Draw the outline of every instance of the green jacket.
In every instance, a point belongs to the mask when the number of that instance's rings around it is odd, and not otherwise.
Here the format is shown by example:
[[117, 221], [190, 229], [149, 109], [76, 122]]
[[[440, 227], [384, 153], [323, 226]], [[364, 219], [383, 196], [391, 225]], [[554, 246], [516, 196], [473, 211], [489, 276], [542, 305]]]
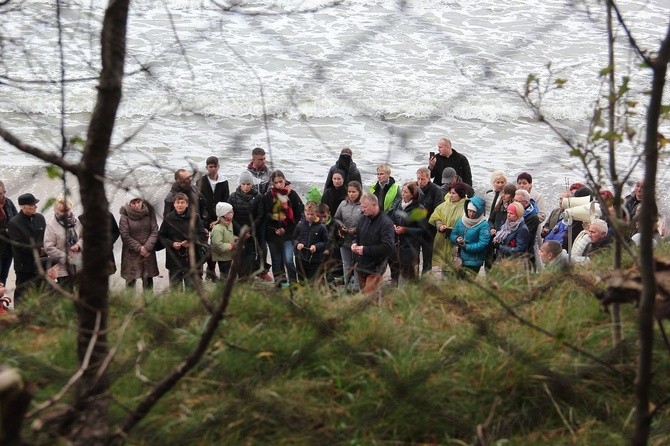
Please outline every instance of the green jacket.
[[380, 201], [380, 206], [382, 203], [381, 199], [383, 196], [383, 211], [386, 212], [390, 211], [395, 201], [401, 197], [399, 192], [400, 188], [393, 178], [391, 177], [387, 186], [384, 190], [380, 190], [379, 183], [375, 183], [374, 185], [370, 187], [370, 192], [376, 196]]

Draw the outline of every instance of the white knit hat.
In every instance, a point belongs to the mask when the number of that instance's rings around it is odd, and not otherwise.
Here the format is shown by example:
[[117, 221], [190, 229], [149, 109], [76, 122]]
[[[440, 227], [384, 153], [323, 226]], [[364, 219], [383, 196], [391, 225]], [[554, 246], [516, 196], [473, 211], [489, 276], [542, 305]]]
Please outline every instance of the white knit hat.
[[220, 218], [221, 217], [226, 215], [232, 211], [233, 211], [233, 206], [230, 204], [226, 202], [218, 202], [216, 206], [216, 216]]

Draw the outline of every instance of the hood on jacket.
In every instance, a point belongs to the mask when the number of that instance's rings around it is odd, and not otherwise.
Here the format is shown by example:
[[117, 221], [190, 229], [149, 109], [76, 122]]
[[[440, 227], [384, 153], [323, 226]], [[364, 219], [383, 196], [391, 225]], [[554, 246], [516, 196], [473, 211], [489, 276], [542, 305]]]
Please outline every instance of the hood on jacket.
[[478, 196], [474, 196], [465, 200], [464, 205], [464, 215], [467, 215], [468, 206], [471, 202], [476, 209], [476, 216], [477, 218], [484, 214], [485, 210], [485, 200]]
[[336, 164], [337, 167], [342, 170], [347, 171], [348, 171], [352, 164], [352, 156], [346, 153], [341, 153]]

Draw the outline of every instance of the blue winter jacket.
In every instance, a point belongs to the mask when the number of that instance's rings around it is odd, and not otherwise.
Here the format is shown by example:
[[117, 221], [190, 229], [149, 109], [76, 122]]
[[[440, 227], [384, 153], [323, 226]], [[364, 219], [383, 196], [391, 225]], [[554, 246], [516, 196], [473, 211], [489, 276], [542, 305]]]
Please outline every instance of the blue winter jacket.
[[456, 241], [458, 237], [463, 237], [465, 244], [460, 247], [460, 254], [464, 266], [473, 267], [480, 267], [484, 262], [487, 255], [489, 245], [491, 240], [490, 227], [486, 218], [471, 228], [467, 228], [463, 223], [463, 218], [467, 218], [467, 212], [468, 204], [471, 203], [477, 208], [477, 218], [485, 213], [485, 201], [481, 198], [475, 196], [465, 201], [464, 205], [465, 209], [464, 216], [455, 224], [450, 237], [451, 243], [458, 248]]

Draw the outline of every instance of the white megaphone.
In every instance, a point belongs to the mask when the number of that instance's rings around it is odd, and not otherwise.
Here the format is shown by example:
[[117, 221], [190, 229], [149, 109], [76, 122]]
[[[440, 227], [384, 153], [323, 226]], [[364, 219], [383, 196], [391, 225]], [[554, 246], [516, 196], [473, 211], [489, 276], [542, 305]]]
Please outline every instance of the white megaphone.
[[595, 202], [588, 202], [585, 204], [568, 208], [563, 211], [563, 220], [568, 224], [573, 221], [592, 222], [597, 218], [598, 218], [602, 215], [600, 207], [598, 203], [594, 201]]
[[566, 197], [561, 200], [561, 209], [566, 209], [587, 204], [591, 202], [591, 197], [587, 195], [583, 197]]

